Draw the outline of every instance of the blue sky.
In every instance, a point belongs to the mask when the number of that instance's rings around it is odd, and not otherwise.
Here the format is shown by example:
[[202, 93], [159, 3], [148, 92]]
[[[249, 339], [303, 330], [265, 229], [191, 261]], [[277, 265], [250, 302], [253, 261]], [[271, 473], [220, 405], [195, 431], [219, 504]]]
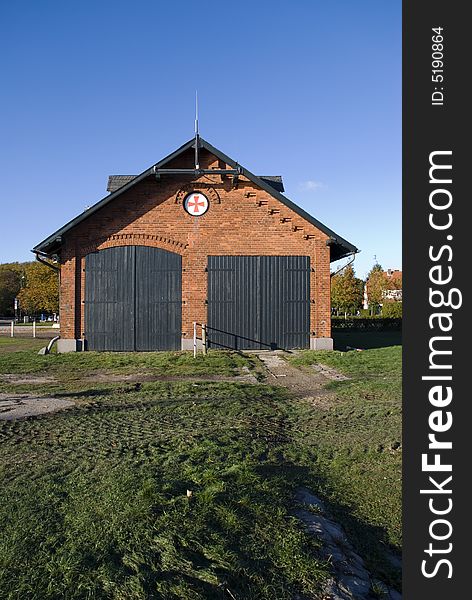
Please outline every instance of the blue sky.
[[0, 135], [1, 211], [0, 262], [31, 260], [31, 247], [106, 194], [107, 175], [139, 173], [192, 137], [195, 88], [199, 94], [201, 135], [254, 173], [283, 175], [287, 196], [362, 250], [355, 262], [357, 274], [363, 277], [373, 264], [374, 254], [385, 268], [401, 268], [401, 2], [308, 0], [288, 2], [242, 1], [235, 3], [133, 1], [29, 2], [3, 3], [0, 9], [0, 62], [3, 88], [0, 97]]

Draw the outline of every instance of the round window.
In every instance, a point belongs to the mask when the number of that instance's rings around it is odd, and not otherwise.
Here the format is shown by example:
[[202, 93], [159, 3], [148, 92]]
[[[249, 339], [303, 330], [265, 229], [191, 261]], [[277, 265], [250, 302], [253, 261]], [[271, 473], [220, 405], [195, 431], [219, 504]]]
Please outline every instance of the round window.
[[201, 216], [206, 213], [209, 207], [209, 200], [205, 195], [200, 192], [190, 192], [185, 198], [183, 204], [184, 208], [188, 214], [192, 216], [197, 217]]

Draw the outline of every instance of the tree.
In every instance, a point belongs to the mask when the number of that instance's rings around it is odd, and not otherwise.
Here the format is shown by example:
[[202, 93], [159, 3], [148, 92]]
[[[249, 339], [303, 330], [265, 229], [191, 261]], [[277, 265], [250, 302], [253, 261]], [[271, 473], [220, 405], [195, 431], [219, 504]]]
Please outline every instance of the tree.
[[383, 300], [383, 293], [388, 287], [388, 279], [380, 264], [376, 263], [368, 274], [366, 281], [369, 307], [374, 315], [378, 311], [379, 306]]
[[345, 315], [348, 313], [354, 313], [361, 308], [363, 297], [363, 289], [364, 285], [362, 280], [355, 277], [355, 273], [352, 265], [347, 265], [342, 271], [331, 278], [331, 299], [332, 307], [337, 311], [342, 311]]
[[14, 301], [20, 291], [21, 281], [21, 274], [20, 265], [17, 263], [0, 265], [0, 316], [14, 316]]
[[52, 269], [38, 262], [25, 263], [25, 284], [18, 296], [22, 310], [30, 314], [37, 314], [41, 312], [51, 313], [58, 312], [59, 296], [59, 280], [58, 273]]

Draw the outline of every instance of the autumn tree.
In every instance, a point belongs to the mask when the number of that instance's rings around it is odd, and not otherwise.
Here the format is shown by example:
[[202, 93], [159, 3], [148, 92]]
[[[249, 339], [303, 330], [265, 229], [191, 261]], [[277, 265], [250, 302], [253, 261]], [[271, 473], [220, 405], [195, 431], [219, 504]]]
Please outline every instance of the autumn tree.
[[22, 311], [31, 314], [37, 314], [41, 312], [52, 313], [58, 311], [59, 295], [59, 279], [58, 272], [38, 262], [25, 263], [25, 282], [18, 296]]
[[372, 313], [375, 314], [378, 310], [379, 305], [383, 302], [383, 292], [387, 289], [389, 284], [388, 279], [380, 264], [376, 263], [372, 268], [367, 277], [366, 281], [369, 305]]
[[363, 289], [364, 285], [362, 280], [355, 277], [355, 273], [352, 265], [349, 265], [331, 278], [331, 303], [333, 308], [338, 312], [340, 311], [347, 315], [347, 313], [354, 313], [362, 307], [363, 293]]

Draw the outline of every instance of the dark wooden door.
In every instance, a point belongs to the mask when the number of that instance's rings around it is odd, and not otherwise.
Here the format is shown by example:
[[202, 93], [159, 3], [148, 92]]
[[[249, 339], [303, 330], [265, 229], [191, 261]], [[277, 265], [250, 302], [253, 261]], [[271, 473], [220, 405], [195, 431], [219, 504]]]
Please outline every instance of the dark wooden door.
[[310, 258], [306, 256], [208, 256], [208, 321], [210, 346], [225, 348], [242, 349], [309, 348], [310, 300]]
[[167, 251], [138, 246], [136, 257], [136, 293], [135, 297], [136, 317], [136, 350], [140, 351], [163, 350], [181, 350], [181, 310], [182, 302], [181, 281], [182, 275], [181, 256]]
[[123, 246], [103, 250], [87, 255], [86, 259], [85, 294], [85, 335], [88, 349], [103, 351], [125, 351], [178, 350], [181, 346], [181, 256], [164, 250], [139, 246]]

